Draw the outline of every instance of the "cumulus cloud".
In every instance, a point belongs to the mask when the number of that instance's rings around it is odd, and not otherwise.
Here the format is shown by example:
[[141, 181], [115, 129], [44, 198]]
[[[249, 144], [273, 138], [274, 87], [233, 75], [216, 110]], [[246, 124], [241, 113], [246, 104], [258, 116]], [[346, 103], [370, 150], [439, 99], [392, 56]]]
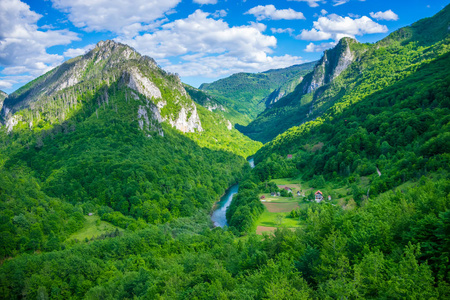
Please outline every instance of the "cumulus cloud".
[[306, 46], [305, 51], [306, 52], [321, 52], [325, 50], [329, 49], [335, 46], [336, 44], [336, 42], [321, 43], [322, 44], [317, 45], [311, 42], [311, 43]]
[[304, 62], [304, 61], [301, 57], [288, 55], [271, 57], [269, 56], [263, 55], [261, 61], [243, 60], [237, 57], [226, 55], [219, 55], [217, 56], [211, 56], [197, 57], [193, 60], [190, 56], [188, 62], [177, 64], [170, 64], [164, 65], [165, 69], [171, 72], [176, 73], [183, 77], [195, 76], [199, 76], [211, 78], [215, 78], [229, 75], [241, 72], [260, 72], [270, 69], [287, 67]]
[[217, 10], [211, 15], [215, 18], [222, 18], [227, 16], [227, 11], [226, 11], [222, 9], [223, 10]]
[[1, 80], [0, 78], [0, 89], [8, 89], [12, 88], [13, 84], [12, 82], [5, 80]]
[[313, 22], [313, 29], [309, 30], [303, 30], [301, 34], [297, 38], [304, 40], [318, 41], [321, 40], [333, 39], [336, 41], [344, 37], [350, 37], [354, 38], [358, 35], [360, 36], [365, 34], [382, 33], [389, 31], [386, 26], [377, 23], [365, 16], [355, 19], [348, 17], [344, 17], [334, 14], [329, 14], [331, 15], [319, 17], [318, 20]]
[[[25, 73], [37, 76], [44, 73], [63, 61], [64, 57], [60, 55], [47, 53], [47, 48], [58, 45], [66, 45], [75, 40], [79, 40], [77, 34], [68, 30], [42, 30], [37, 26], [37, 22], [42, 16], [30, 10], [28, 5], [18, 0], [1, 0], [0, 5], [0, 64], [3, 68], [0, 73], [7, 75], [12, 75], [12, 77], [2, 77], [2, 87], [9, 88], [14, 84], [18, 83], [26, 78], [23, 76], [17, 76], [15, 75]], [[26, 76], [28, 80], [30, 75]]]
[[71, 48], [67, 50], [63, 53], [64, 56], [68, 58], [72, 58], [78, 56], [83, 55], [94, 48], [95, 46], [95, 44], [89, 44], [84, 47], [80, 48]]
[[74, 25], [87, 31], [109, 31], [124, 35], [124, 28], [130, 32], [125, 33], [130, 36], [141, 31], [147, 30], [146, 25], [151, 25], [154, 21], [162, 18], [176, 7], [181, 0], [135, 0], [131, 2], [120, 0], [52, 0], [54, 7], [64, 12], [68, 13], [68, 18]]
[[217, 4], [217, 0], [193, 0], [193, 2], [201, 5], [212, 4]]
[[[184, 19], [179, 19], [163, 25], [160, 30], [153, 33], [148, 33], [129, 39], [117, 39], [131, 46], [140, 52], [155, 58], [167, 70], [178, 73], [182, 76], [194, 76], [215, 77], [243, 71], [259, 71], [278, 66], [285, 66], [302, 62], [300, 57], [285, 55], [287, 56], [274, 57], [270, 55], [277, 43], [276, 37], [262, 34], [266, 30], [266, 26], [260, 23], [254, 23], [244, 26], [231, 26], [222, 19], [213, 19], [209, 13], [198, 10]], [[171, 58], [181, 56], [181, 63], [174, 64], [165, 59]]]
[[283, 9], [277, 10], [274, 5], [267, 5], [265, 6], [259, 5], [252, 8], [244, 14], [251, 14], [255, 16], [259, 20], [269, 19], [270, 20], [281, 20], [283, 19], [288, 20], [301, 19], [305, 19], [305, 18], [302, 12], [298, 12], [290, 8], [288, 9]]
[[278, 34], [285, 33], [289, 33], [291, 36], [294, 31], [294, 29], [290, 28], [271, 28], [271, 31], [273, 34], [278, 33]]
[[371, 17], [377, 20], [383, 20], [394, 21], [398, 20], [398, 15], [393, 12], [393, 11], [389, 9], [388, 11], [382, 12], [381, 11], [377, 12], [376, 13], [372, 12], [370, 14]]
[[0, 89], [6, 90], [10, 89], [16, 84], [27, 82], [28, 82], [35, 78], [34, 76], [28, 75], [17, 75], [13, 76], [10, 76], [0, 77]]

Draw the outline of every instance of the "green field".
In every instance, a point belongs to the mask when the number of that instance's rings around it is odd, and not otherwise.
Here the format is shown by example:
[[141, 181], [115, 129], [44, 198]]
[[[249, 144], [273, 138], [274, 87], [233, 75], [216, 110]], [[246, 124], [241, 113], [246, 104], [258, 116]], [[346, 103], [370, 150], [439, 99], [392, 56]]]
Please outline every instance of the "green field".
[[[262, 201], [266, 208], [256, 223], [257, 232], [272, 231], [276, 228], [281, 227], [294, 228], [301, 227], [301, 222], [297, 219], [287, 217], [293, 209], [307, 209], [313, 202], [303, 201], [304, 197], [296, 195], [298, 190], [306, 196], [319, 190], [323, 193], [326, 200], [329, 194], [332, 198], [332, 201], [324, 200], [330, 204], [345, 206], [348, 200], [352, 199], [351, 189], [351, 185], [330, 182], [326, 182], [324, 186], [318, 187], [313, 186], [313, 181], [304, 180], [301, 175], [295, 178], [286, 178], [274, 179], [271, 181], [280, 186], [289, 186], [292, 190], [292, 197], [271, 196], [271, 193], [264, 193], [259, 195], [260, 197], [264, 195], [265, 197]], [[369, 184], [369, 177], [362, 177], [358, 179], [358, 186], [362, 189], [366, 189]], [[351, 208], [351, 205], [346, 207]]]
[[85, 223], [84, 227], [80, 230], [71, 235], [67, 240], [68, 242], [70, 241], [77, 240], [82, 241], [86, 239], [96, 238], [103, 234], [115, 232], [117, 228], [120, 232], [124, 231], [123, 229], [115, 226], [105, 221], [101, 221], [99, 216], [94, 215], [92, 216], [85, 216]]

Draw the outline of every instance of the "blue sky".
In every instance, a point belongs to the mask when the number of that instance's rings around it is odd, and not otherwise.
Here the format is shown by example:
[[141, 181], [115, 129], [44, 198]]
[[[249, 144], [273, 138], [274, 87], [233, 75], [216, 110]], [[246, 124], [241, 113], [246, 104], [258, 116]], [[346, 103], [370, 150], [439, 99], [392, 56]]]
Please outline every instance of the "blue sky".
[[422, 18], [432, 16], [448, 4], [449, 0], [420, 0], [398, 1], [376, 0], [270, 0], [135, 0], [131, 1], [115, 0], [0, 0], [0, 90], [10, 93], [26, 83], [72, 57], [85, 53], [101, 40], [112, 39], [130, 45], [142, 54], [151, 56], [166, 70], [179, 74], [182, 81], [197, 87], [204, 82], [210, 82], [237, 72], [256, 72], [298, 64], [319, 59], [324, 49], [331, 48], [342, 36], [351, 36], [362, 42], [376, 42], [398, 28], [408, 25]]

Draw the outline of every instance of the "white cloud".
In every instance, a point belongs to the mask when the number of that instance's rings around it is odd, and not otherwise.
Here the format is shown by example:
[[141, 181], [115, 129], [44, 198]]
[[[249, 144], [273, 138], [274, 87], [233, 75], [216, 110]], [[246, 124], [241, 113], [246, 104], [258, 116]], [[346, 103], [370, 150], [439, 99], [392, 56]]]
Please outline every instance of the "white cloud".
[[348, 16], [352, 18], [360, 18], [361, 16], [357, 14], [352, 13], [348, 13]]
[[170, 64], [164, 65], [164, 69], [174, 73], [178, 73], [181, 77], [198, 76], [213, 78], [222, 77], [241, 72], [259, 72], [276, 68], [282, 68], [305, 62], [301, 57], [288, 55], [271, 57], [263, 55], [261, 61], [246, 61], [234, 56], [224, 55], [215, 56], [194, 57], [189, 57], [189, 61], [187, 63], [177, 64]]
[[305, 18], [302, 12], [298, 12], [290, 8], [288, 9], [283, 9], [277, 10], [274, 5], [267, 5], [265, 6], [259, 5], [252, 8], [244, 14], [251, 14], [255, 16], [259, 20], [269, 19], [274, 20], [281, 20], [283, 19], [288, 20], [301, 19], [305, 19]]
[[333, 0], [333, 4], [334, 2], [333, 6], [338, 6], [346, 3], [350, 1], [351, 0]]
[[262, 53], [270, 53], [272, 47], [276, 46], [276, 38], [272, 36], [266, 36], [261, 33], [266, 27], [264, 24], [254, 23], [248, 26], [240, 26], [230, 27], [225, 21], [209, 18], [209, 13], [198, 10], [184, 19], [179, 19], [167, 24], [163, 25], [162, 29], [151, 34], [147, 33], [136, 37], [132, 39], [117, 39], [122, 42], [131, 45], [137, 50], [156, 58], [162, 58], [196, 52], [205, 53], [222, 53], [227, 52], [231, 55], [244, 56], [250, 57]]
[[[276, 37], [262, 34], [266, 29], [266, 25], [257, 22], [246, 26], [231, 26], [222, 19], [217, 20], [212, 18], [209, 13], [198, 10], [184, 19], [180, 19], [166, 24], [158, 31], [137, 36], [132, 39], [117, 39], [133, 47], [138, 51], [155, 58], [167, 70], [178, 73], [182, 76], [201, 76], [214, 78], [223, 75], [228, 75], [235, 72], [248, 71], [261, 71], [269, 68], [287, 66], [302, 62], [300, 57], [287, 55], [276, 57], [270, 56], [277, 43]], [[167, 60], [181, 55], [181, 63], [172, 63]]]
[[271, 31], [273, 34], [278, 33], [278, 34], [285, 33], [289, 33], [291, 36], [294, 31], [294, 29], [290, 28], [284, 28], [286, 29], [280, 28], [271, 28]]
[[307, 2], [310, 7], [317, 7], [320, 5], [317, 3], [321, 2], [322, 3], [326, 3], [326, 1], [320, 0], [289, 0], [287, 1], [303, 2]]
[[215, 18], [222, 18], [227, 16], [227, 11], [226, 11], [222, 9], [223, 10], [217, 10], [211, 15]]
[[154, 21], [162, 18], [176, 7], [181, 0], [135, 0], [131, 2], [120, 0], [52, 0], [54, 7], [68, 14], [69, 19], [74, 25], [87, 31], [109, 31], [124, 35], [124, 27], [129, 31], [134, 29], [126, 34], [130, 36], [146, 29], [146, 25], [151, 25]]
[[[1, 0], [0, 5], [0, 66], [5, 68], [0, 72], [7, 75], [15, 75], [23, 73], [27, 73], [36, 76], [40, 75], [51, 69], [62, 62], [64, 58], [60, 55], [52, 54], [47, 53], [47, 48], [58, 45], [66, 45], [75, 40], [79, 40], [77, 34], [68, 30], [40, 30], [36, 23], [42, 16], [30, 10], [28, 5], [18, 0]], [[22, 79], [17, 77], [13, 80], [8, 81], [8, 77], [2, 79], [4, 86], [6, 82], [13, 83], [18, 83], [16, 81]]]
[[334, 36], [330, 33], [328, 33], [323, 31], [319, 31], [315, 29], [307, 30], [304, 29], [300, 35], [298, 36], [297, 37], [303, 40], [317, 41], [330, 39]]
[[370, 14], [371, 17], [377, 20], [383, 20], [394, 21], [398, 20], [398, 15], [393, 12], [393, 11], [389, 9], [388, 11], [382, 12], [381, 11], [377, 12], [376, 13], [372, 12]]
[[201, 5], [212, 4], [217, 4], [217, 0], [193, 0], [193, 2]]
[[319, 17], [318, 20], [313, 22], [313, 29], [309, 30], [303, 30], [301, 34], [297, 38], [304, 40], [318, 41], [321, 40], [333, 39], [336, 41], [344, 37], [350, 37], [355, 38], [356, 34], [360, 36], [366, 34], [381, 33], [389, 31], [386, 26], [377, 23], [365, 16], [355, 19], [348, 17], [342, 17], [335, 14], [331, 14], [327, 16]]
[[95, 44], [89, 44], [84, 47], [80, 48], [71, 48], [65, 51], [63, 54], [66, 58], [72, 58], [78, 56], [83, 55], [94, 48], [95, 46]]
[[0, 80], [0, 89], [8, 89], [12, 88], [13, 84], [12, 82], [3, 80]]
[[16, 84], [21, 83], [28, 82], [35, 78], [35, 76], [25, 75], [18, 75], [16, 76], [10, 76], [0, 77], [0, 89], [2, 89], [6, 90], [10, 89]]
[[322, 44], [316, 45], [311, 42], [311, 43], [307, 45], [304, 51], [307, 52], [321, 52], [325, 50], [329, 49], [335, 46], [336, 44], [336, 42], [321, 43]]

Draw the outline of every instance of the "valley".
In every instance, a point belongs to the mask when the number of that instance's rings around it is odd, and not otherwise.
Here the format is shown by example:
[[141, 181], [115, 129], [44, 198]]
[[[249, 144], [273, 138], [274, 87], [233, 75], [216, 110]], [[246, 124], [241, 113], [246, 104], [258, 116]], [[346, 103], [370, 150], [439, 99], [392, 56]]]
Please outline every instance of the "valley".
[[[450, 73], [450, 5], [435, 15], [396, 30], [375, 43], [363, 43], [344, 35], [316, 61], [252, 73], [242, 72], [194, 87], [159, 66], [154, 59], [117, 40], [100, 41], [84, 54], [69, 59], [9, 94], [0, 92], [0, 299], [448, 299], [450, 295]], [[252, 31], [262, 24], [253, 23], [244, 30]], [[185, 61], [194, 59], [186, 54]]]

